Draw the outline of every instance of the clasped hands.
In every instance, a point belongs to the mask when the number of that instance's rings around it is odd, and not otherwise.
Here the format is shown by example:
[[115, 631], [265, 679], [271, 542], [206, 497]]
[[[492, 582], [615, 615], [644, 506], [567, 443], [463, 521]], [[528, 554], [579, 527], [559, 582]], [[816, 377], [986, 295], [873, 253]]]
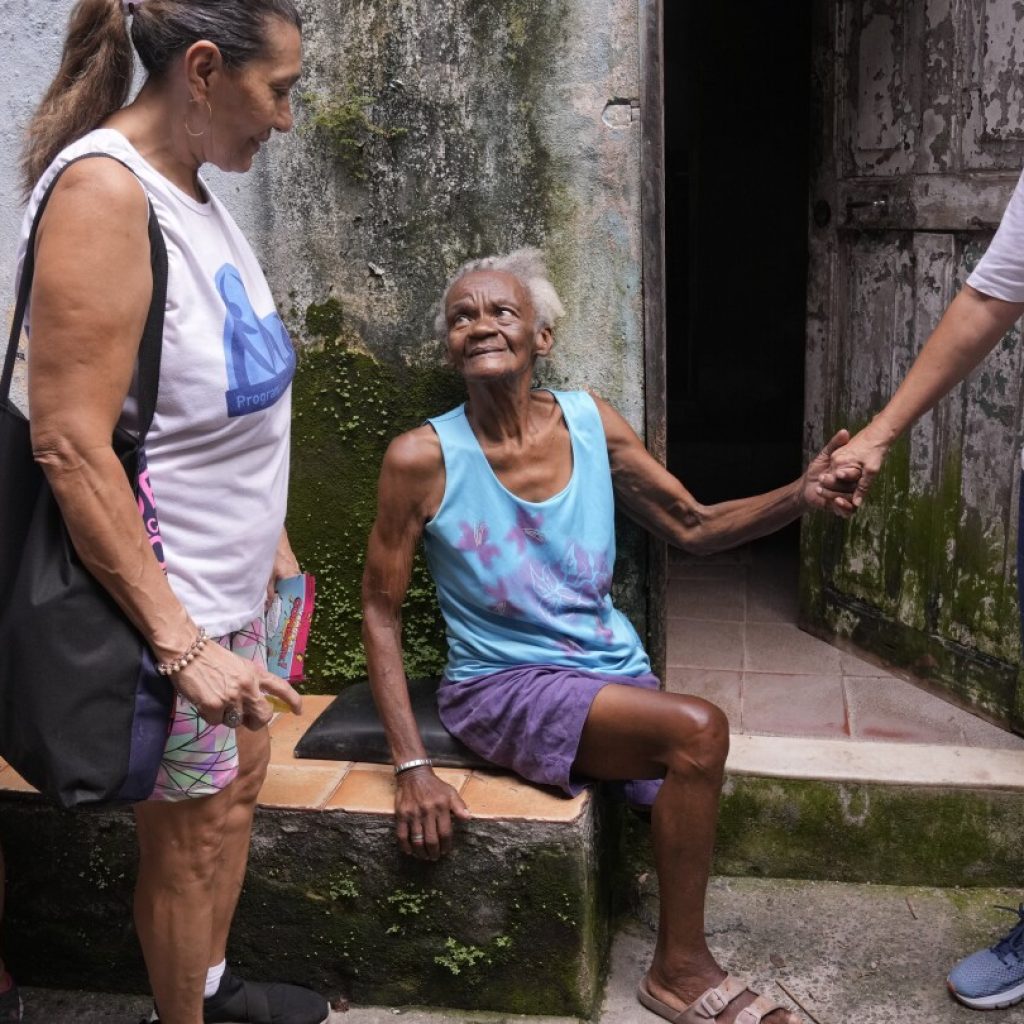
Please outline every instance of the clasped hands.
[[847, 430], [840, 430], [808, 466], [805, 476], [805, 497], [812, 507], [831, 510], [839, 518], [850, 519], [863, 502], [872, 483], [879, 471], [890, 444], [871, 423], [851, 438]]

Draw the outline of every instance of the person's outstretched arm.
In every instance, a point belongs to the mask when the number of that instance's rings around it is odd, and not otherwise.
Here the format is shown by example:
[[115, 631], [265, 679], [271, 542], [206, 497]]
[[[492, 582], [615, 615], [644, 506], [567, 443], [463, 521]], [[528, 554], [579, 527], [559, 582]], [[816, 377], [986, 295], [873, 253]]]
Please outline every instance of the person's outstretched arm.
[[[370, 534], [362, 587], [363, 613], [363, 636], [371, 688], [396, 766], [427, 756], [411, 706], [402, 655], [401, 610], [410, 582], [413, 558], [425, 523], [437, 510], [444, 490], [444, 470], [439, 441], [431, 427], [422, 427], [396, 438], [390, 445], [383, 461], [378, 487], [378, 513]], [[396, 807], [396, 835], [403, 852], [432, 861], [452, 849], [452, 815], [464, 819], [470, 816], [457, 792], [437, 777], [427, 765], [401, 773], [397, 778]], [[414, 842], [413, 836], [422, 836], [422, 842]]]
[[604, 426], [615, 493], [633, 519], [656, 536], [681, 549], [697, 554], [707, 554], [733, 547], [773, 532], [793, 521], [812, 508], [825, 508], [828, 500], [819, 492], [819, 478], [828, 467], [831, 454], [850, 438], [845, 430], [838, 432], [798, 480], [766, 493], [707, 506], [700, 504], [681, 482], [646, 451], [642, 442], [622, 416], [606, 401], [594, 395]]
[[822, 476], [823, 493], [857, 482], [852, 497], [835, 497], [829, 502], [835, 513], [846, 518], [862, 503], [890, 447], [903, 432], [973, 370], [1024, 313], [1024, 303], [1006, 301], [986, 295], [967, 284], [952, 302], [916, 359], [903, 382], [887, 404], [850, 442], [833, 453], [829, 471]]

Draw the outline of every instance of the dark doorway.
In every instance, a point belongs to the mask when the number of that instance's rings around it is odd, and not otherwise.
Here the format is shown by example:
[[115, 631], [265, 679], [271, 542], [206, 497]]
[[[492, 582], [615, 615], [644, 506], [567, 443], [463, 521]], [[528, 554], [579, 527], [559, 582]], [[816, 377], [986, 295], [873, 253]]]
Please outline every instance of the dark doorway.
[[811, 3], [766, 4], [743, 0], [717, 0], [713, 3], [673, 2], [664, 3], [665, 75], [667, 367], [667, 451], [669, 468], [705, 503], [766, 490], [791, 480], [800, 471], [802, 446], [811, 58]]

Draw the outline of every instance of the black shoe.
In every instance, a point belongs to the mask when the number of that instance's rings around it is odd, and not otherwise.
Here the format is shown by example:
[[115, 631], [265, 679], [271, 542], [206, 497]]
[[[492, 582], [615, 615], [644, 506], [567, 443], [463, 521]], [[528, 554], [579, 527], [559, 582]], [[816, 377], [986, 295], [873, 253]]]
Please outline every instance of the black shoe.
[[204, 1024], [326, 1024], [331, 1012], [327, 1000], [309, 989], [290, 984], [247, 982], [225, 970], [217, 992], [204, 1000]]
[[[310, 990], [292, 984], [247, 982], [235, 976], [226, 969], [216, 993], [204, 999], [203, 1010], [204, 1024], [326, 1024], [331, 1012], [327, 1001]], [[138, 1024], [159, 1024], [158, 1010], [154, 1009], [152, 1017]]]

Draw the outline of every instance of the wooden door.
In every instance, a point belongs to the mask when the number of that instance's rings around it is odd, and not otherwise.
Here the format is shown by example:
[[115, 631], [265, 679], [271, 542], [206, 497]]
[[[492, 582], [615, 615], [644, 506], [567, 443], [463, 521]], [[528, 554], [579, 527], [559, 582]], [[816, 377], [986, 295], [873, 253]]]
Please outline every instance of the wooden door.
[[[988, 243], [1024, 164], [1024, 23], [1015, 0], [816, 0], [814, 80], [817, 151], [812, 156], [810, 253], [805, 438], [808, 453], [838, 426], [861, 427], [884, 404]], [[820, 515], [807, 522], [802, 546], [801, 605], [805, 625], [818, 632], [844, 636], [1018, 729], [1024, 724], [1015, 566], [1022, 407], [1022, 352], [1019, 324], [977, 371], [894, 447], [865, 507], [849, 525]]]

